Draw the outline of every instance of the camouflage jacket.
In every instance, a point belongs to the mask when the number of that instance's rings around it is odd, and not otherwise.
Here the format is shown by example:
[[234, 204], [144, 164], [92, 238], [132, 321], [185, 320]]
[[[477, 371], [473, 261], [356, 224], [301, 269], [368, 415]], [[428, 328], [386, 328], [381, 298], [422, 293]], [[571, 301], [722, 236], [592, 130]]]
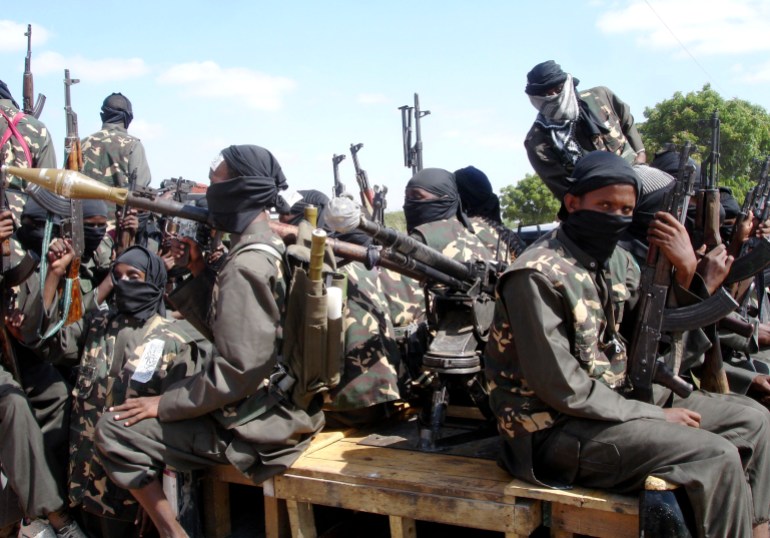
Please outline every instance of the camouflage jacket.
[[462, 262], [469, 261], [473, 259], [492, 260], [495, 256], [484, 245], [481, 240], [465, 228], [456, 218], [452, 218], [424, 224], [413, 229], [410, 235], [421, 242], [439, 251], [449, 257]]
[[384, 292], [379, 269], [368, 270], [360, 263], [352, 262], [341, 267], [339, 271], [347, 276], [347, 307], [344, 313], [344, 332], [345, 340], [343, 373], [340, 383], [331, 393], [332, 401], [328, 406], [331, 410], [340, 411], [362, 408], [385, 402], [398, 400], [400, 396], [399, 385], [399, 373], [401, 366], [401, 356], [396, 340], [396, 334], [391, 320], [390, 303]]
[[138, 505], [130, 492], [118, 487], [107, 477], [94, 444], [94, 429], [103, 412], [111, 406], [120, 404], [130, 397], [160, 395], [171, 385], [197, 372], [200, 368], [195, 338], [182, 329], [180, 324], [156, 314], [143, 324], [111, 310], [107, 312], [93, 311], [82, 320], [63, 329], [50, 343], [62, 360], [79, 363], [70, 426], [69, 498], [72, 505], [81, 505], [86, 512], [126, 521], [134, 521]]
[[192, 307], [196, 323], [207, 317], [194, 310], [202, 304], [209, 304], [206, 326], [196, 327], [203, 334], [213, 335], [216, 351], [204, 365], [202, 371], [171, 388], [163, 394], [159, 408], [159, 420], [164, 421], [181, 420], [210, 415], [234, 434], [226, 455], [229, 461], [257, 484], [284, 470], [296, 460], [323, 425], [323, 415], [319, 408], [306, 412], [287, 401], [280, 401], [261, 414], [253, 417], [251, 403], [260, 401], [267, 393], [268, 378], [275, 370], [282, 337], [282, 311], [286, 295], [286, 283], [282, 266], [272, 254], [246, 246], [254, 244], [268, 244], [280, 253], [284, 252], [283, 242], [271, 232], [267, 221], [256, 221], [247, 226], [242, 235], [231, 234], [231, 248], [223, 264], [218, 270], [212, 289], [205, 273], [184, 283], [173, 295], [178, 309], [184, 316]]
[[83, 158], [83, 173], [88, 176], [110, 186], [120, 187], [124, 188], [128, 186], [130, 176], [135, 170], [137, 181], [137, 186], [148, 186], [151, 180], [150, 170], [146, 158], [144, 147], [139, 139], [129, 134], [123, 125], [104, 123], [101, 130], [83, 139], [81, 143]]
[[[645, 148], [628, 105], [615, 95], [608, 87], [595, 87], [579, 93], [579, 98], [586, 102], [593, 115], [601, 121], [608, 132], [598, 135], [592, 135], [590, 131], [583, 126], [585, 122], [579, 121], [573, 124], [574, 136], [583, 151], [591, 151], [598, 150], [611, 151], [623, 157], [629, 162], [633, 162], [637, 152]], [[566, 180], [574, 168], [572, 156], [562, 152], [557, 147], [553, 138], [553, 130], [536, 120], [526, 137], [524, 144], [532, 167], [558, 199], [562, 198], [568, 187]]]
[[378, 281], [382, 289], [383, 295], [389, 306], [391, 322], [394, 328], [405, 327], [413, 323], [418, 323], [423, 320], [425, 311], [425, 302], [424, 291], [420, 283], [415, 280], [388, 269], [380, 268]]
[[[55, 149], [49, 132], [45, 125], [31, 115], [25, 115], [18, 123], [16, 127], [24, 139], [32, 157], [32, 163], [28, 162], [22, 144], [12, 135], [0, 151], [5, 150], [5, 160], [2, 164], [25, 168], [57, 168]], [[16, 225], [20, 225], [20, 216], [26, 198], [21, 194], [26, 182], [18, 178], [9, 175], [8, 203], [14, 215]], [[0, 109], [12, 120], [20, 111], [14, 107], [10, 100], [0, 99]], [[4, 119], [0, 115], [0, 138], [3, 137], [8, 127]]]
[[[494, 318], [485, 352], [485, 364], [492, 410], [497, 417], [499, 431], [513, 449], [516, 462], [511, 472], [518, 477], [531, 480], [531, 433], [549, 428], [563, 415], [611, 421], [624, 421], [636, 418], [662, 418], [663, 410], [653, 405], [626, 399], [626, 352], [624, 340], [616, 332], [626, 309], [634, 307], [640, 276], [639, 269], [630, 254], [617, 247], [605, 269], [599, 272], [596, 262], [584, 253], [558, 227], [532, 246], [519, 257], [499, 281]], [[609, 281], [609, 297], [616, 327], [609, 326], [599, 282], [600, 274]]]

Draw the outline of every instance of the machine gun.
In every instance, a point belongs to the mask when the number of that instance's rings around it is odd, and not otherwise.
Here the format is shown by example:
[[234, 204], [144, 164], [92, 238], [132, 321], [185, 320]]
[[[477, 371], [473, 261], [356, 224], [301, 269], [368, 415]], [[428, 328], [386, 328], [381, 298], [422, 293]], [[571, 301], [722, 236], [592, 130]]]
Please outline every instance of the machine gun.
[[[419, 96], [416, 92], [414, 95], [414, 106], [405, 105], [400, 107], [402, 122], [402, 136], [404, 159], [404, 167], [412, 168], [412, 176], [423, 169], [423, 147], [421, 135], [421, 118], [430, 114], [430, 111], [424, 111], [420, 109]], [[415, 135], [415, 141], [412, 145], [412, 135], [413, 131]]]
[[36, 118], [39, 118], [45, 103], [46, 96], [42, 94], [38, 94], [36, 103], [33, 106], [34, 88], [33, 75], [31, 69], [31, 34], [32, 36], [31, 24], [28, 24], [27, 32], [24, 34], [27, 38], [27, 51], [25, 59], [25, 64], [23, 78], [23, 113], [30, 114]]
[[[670, 262], [654, 245], [650, 245], [645, 266], [642, 273], [639, 312], [628, 357], [628, 373], [633, 389], [633, 398], [652, 403], [653, 398], [652, 385], [656, 382], [669, 388], [684, 398], [694, 390], [691, 385], [680, 378], [658, 357], [658, 347], [662, 333], [663, 313], [669, 299], [669, 291], [672, 281], [672, 267]], [[689, 157], [692, 147], [688, 141], [681, 152], [678, 173], [674, 189], [668, 193], [665, 203], [665, 210], [680, 220], [684, 218], [694, 184], [694, 168], [689, 163]]]
[[339, 165], [343, 159], [344, 160], [346, 156], [343, 154], [334, 154], [332, 159], [333, 167], [334, 186], [333, 189], [335, 197], [340, 197], [345, 191], [344, 184], [340, 181], [339, 172]]

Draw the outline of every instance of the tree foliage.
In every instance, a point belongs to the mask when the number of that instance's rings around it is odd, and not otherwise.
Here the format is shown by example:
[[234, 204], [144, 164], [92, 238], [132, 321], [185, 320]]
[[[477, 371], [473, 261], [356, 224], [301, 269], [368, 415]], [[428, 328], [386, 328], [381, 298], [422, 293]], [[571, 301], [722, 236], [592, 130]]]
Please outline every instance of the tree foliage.
[[764, 108], [736, 98], [725, 100], [706, 83], [701, 90], [684, 94], [677, 92], [670, 98], [644, 110], [645, 122], [639, 125], [649, 160], [665, 143], [672, 142], [680, 146], [688, 140], [696, 146], [698, 152], [692, 157], [697, 161], [703, 161], [709, 154], [711, 135], [709, 120], [713, 112], [717, 109], [721, 122], [719, 173], [719, 184], [730, 187], [740, 202], [756, 180], [760, 163], [770, 152], [770, 116]]
[[537, 174], [525, 174], [527, 175], [515, 185], [504, 186], [501, 192], [500, 202], [504, 221], [510, 225], [518, 223], [522, 225], [530, 225], [551, 222], [555, 220], [560, 204]]

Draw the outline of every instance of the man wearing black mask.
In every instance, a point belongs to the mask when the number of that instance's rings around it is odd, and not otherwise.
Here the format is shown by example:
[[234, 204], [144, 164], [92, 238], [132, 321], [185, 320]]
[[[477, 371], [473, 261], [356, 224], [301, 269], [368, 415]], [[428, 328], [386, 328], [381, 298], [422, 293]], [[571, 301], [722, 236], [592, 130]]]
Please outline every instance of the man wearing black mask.
[[[160, 486], [159, 471], [168, 464], [179, 470], [191, 470], [230, 462], [257, 484], [289, 467], [309, 444], [311, 437], [324, 425], [319, 401], [311, 402], [307, 410], [297, 406], [289, 394], [287, 374], [278, 368], [283, 302], [286, 292], [282, 240], [270, 231], [267, 209], [278, 206], [289, 209], [278, 193], [288, 186], [279, 164], [268, 150], [254, 145], [229, 146], [212, 162], [207, 198], [212, 228], [230, 233], [231, 248], [216, 273], [213, 285], [205, 278], [208, 272], [189, 267], [195, 276], [176, 291], [194, 298], [189, 303], [209, 305], [204, 334], [211, 334], [217, 351], [203, 366], [202, 371], [168, 388], [160, 397], [132, 398], [113, 408], [97, 423], [96, 438], [108, 476], [122, 487], [129, 489], [153, 520], [163, 537], [185, 536]], [[187, 311], [178, 303], [179, 311], [187, 317]]]
[[[590, 153], [577, 162], [563, 198], [562, 225], [525, 251], [500, 279], [494, 320], [485, 352], [487, 377], [491, 387], [490, 402], [504, 441], [501, 462], [515, 477], [546, 485], [578, 485], [638, 493], [649, 474], [682, 486], [693, 509], [699, 536], [767, 536], [770, 469], [770, 415], [754, 402], [739, 396], [695, 392], [685, 399], [673, 395], [665, 408], [627, 398], [626, 339], [618, 333], [624, 317], [631, 315], [639, 294], [640, 270], [629, 253], [615, 245], [629, 226], [641, 185], [631, 165], [614, 153], [598, 151]], [[677, 284], [687, 289], [695, 274], [696, 260], [684, 227], [668, 213], [657, 213], [648, 237], [673, 264]]]
[[119, 93], [113, 93], [105, 98], [101, 110], [102, 129], [82, 139], [83, 167], [82, 173], [107, 185], [124, 188], [128, 186], [130, 177], [135, 173], [137, 186], [148, 186], [151, 180], [151, 175], [144, 148], [139, 138], [128, 134], [127, 129], [133, 119], [132, 105], [128, 98]]
[[531, 164], [536, 172], [558, 199], [562, 198], [568, 186], [565, 180], [571, 174], [578, 159], [587, 153], [596, 150], [608, 151], [621, 156], [629, 163], [643, 163], [647, 160], [643, 144], [628, 105], [619, 98], [608, 88], [601, 86], [578, 92], [577, 87], [579, 80], [561, 69], [559, 64], [551, 60], [536, 65], [527, 75], [527, 84], [525, 90], [532, 104], [539, 111], [536, 119], [526, 137], [524, 144]]

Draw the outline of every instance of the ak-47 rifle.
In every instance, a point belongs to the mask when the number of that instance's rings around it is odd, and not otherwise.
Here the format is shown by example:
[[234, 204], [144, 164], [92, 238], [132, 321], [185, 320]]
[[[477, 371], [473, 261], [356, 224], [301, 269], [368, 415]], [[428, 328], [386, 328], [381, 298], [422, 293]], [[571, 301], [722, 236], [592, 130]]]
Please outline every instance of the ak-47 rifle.
[[[402, 135], [404, 159], [404, 165], [412, 169], [412, 176], [423, 169], [423, 145], [421, 135], [421, 118], [430, 114], [430, 111], [421, 111], [419, 101], [419, 96], [416, 92], [414, 95], [414, 106], [405, 105], [400, 107], [402, 120]], [[415, 135], [415, 142], [412, 146], [412, 134], [413, 130]]]
[[363, 146], [363, 143], [350, 144], [350, 150], [355, 170], [356, 179], [359, 186], [360, 194], [362, 205], [365, 215], [371, 217], [373, 213], [374, 201], [374, 192], [369, 183], [368, 176], [365, 170], [361, 168], [358, 158], [358, 153]]
[[[628, 356], [628, 373], [633, 389], [633, 398], [651, 403], [653, 399], [653, 382], [669, 387], [680, 396], [685, 397], [692, 391], [692, 386], [677, 376], [658, 356], [658, 348], [662, 334], [663, 314], [669, 300], [669, 292], [672, 282], [672, 264], [654, 245], [650, 245], [646, 262], [642, 273], [639, 312]], [[681, 220], [685, 214], [694, 185], [694, 170], [689, 163], [689, 156], [692, 148], [689, 142], [681, 150], [678, 175], [674, 188], [667, 196], [664, 210]]]
[[[0, 330], [0, 344], [2, 355], [2, 362], [17, 383], [21, 383], [21, 379], [19, 367], [14, 348], [12, 338], [8, 332], [6, 323], [2, 323]], [[5, 321], [10, 301], [9, 294], [9, 284], [5, 275], [7, 270], [6, 261], [10, 256], [10, 240], [6, 239], [2, 244], [2, 251], [0, 254], [0, 272], [3, 276], [3, 280], [0, 284], [0, 314]], [[3, 168], [0, 172], [0, 202], [3, 211], [8, 209], [5, 192], [6, 182], [6, 173]], [[0, 162], [4, 162], [5, 154], [0, 155]]]
[[[116, 235], [117, 240], [114, 251], [115, 257], [134, 244], [135, 238], [135, 230], [125, 228], [124, 223], [128, 214], [129, 204], [124, 204], [121, 208], [119, 226]], [[133, 170], [129, 176], [128, 187], [129, 192], [136, 190], [137, 174], [136, 170]]]
[[[68, 269], [67, 278], [71, 283], [71, 294], [65, 325], [73, 323], [81, 318], [83, 314], [83, 304], [79, 278], [81, 258], [84, 250], [84, 239], [82, 201], [78, 199], [70, 199], [70, 217], [61, 222], [62, 237], [70, 239], [75, 256]], [[79, 79], [71, 79], [69, 70], [65, 68], [65, 110], [67, 130], [65, 141], [65, 169], [79, 172], [83, 166], [83, 159], [78, 131], [77, 115], [72, 108], [71, 103], [70, 87], [79, 82]]]
[[345, 191], [344, 184], [340, 181], [339, 172], [339, 165], [341, 161], [345, 159], [346, 156], [343, 154], [334, 154], [332, 159], [333, 167], [334, 187], [333, 189], [335, 197], [340, 197]]
[[31, 24], [28, 24], [27, 32], [24, 34], [27, 38], [27, 51], [25, 59], [25, 65], [23, 77], [23, 113], [32, 115], [36, 118], [40, 117], [46, 98], [44, 94], [38, 94], [37, 99], [33, 107], [34, 90], [33, 75], [31, 69], [31, 37], [32, 35]]

